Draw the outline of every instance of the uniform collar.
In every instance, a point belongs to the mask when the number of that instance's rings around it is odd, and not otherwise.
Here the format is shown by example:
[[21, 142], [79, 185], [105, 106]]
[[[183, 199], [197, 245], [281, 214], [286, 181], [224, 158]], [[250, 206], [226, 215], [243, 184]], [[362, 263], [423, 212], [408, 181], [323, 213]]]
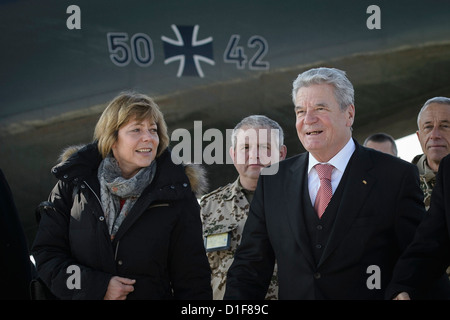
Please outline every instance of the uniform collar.
[[231, 184], [227, 191], [223, 196], [224, 200], [229, 200], [235, 197], [239, 197], [239, 196], [243, 195], [243, 188], [240, 182], [240, 177], [238, 176], [236, 180]]
[[425, 154], [423, 154], [418, 160], [416, 165], [417, 165], [419, 172], [420, 175], [428, 182], [434, 179], [436, 175], [436, 173], [429, 167], [427, 163], [427, 159]]

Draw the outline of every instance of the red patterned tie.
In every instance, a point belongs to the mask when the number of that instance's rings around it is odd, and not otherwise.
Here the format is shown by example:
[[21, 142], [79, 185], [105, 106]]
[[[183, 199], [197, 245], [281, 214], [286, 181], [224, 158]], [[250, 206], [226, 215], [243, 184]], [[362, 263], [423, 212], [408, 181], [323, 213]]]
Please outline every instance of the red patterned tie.
[[325, 210], [332, 196], [331, 176], [334, 166], [327, 164], [318, 164], [314, 166], [317, 171], [320, 181], [320, 187], [317, 194], [315, 202], [314, 207], [320, 219]]

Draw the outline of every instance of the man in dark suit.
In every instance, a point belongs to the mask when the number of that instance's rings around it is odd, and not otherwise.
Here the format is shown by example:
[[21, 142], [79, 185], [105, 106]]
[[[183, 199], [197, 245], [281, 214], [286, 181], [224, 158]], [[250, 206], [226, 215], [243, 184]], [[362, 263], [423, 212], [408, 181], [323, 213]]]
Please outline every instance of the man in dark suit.
[[30, 260], [28, 249], [27, 242], [10, 187], [2, 170], [0, 168], [0, 276], [0, 300], [27, 300], [31, 299], [29, 288], [31, 282], [33, 266]]
[[[352, 126], [355, 118], [354, 95], [353, 87], [343, 71], [329, 68], [316, 68], [300, 74], [293, 84], [293, 99], [295, 107], [297, 135], [307, 152], [280, 162], [277, 175], [260, 175], [241, 243], [229, 272], [225, 299], [263, 299], [271, 277], [275, 258], [278, 264], [279, 299], [383, 299], [385, 290], [392, 275], [393, 268], [399, 256], [411, 241], [417, 226], [425, 214], [417, 167], [398, 158], [359, 145], [352, 137]], [[319, 177], [319, 168], [314, 165], [325, 163], [333, 165], [330, 178]], [[321, 200], [333, 192], [328, 205]], [[326, 208], [323, 213], [315, 210], [315, 204]], [[329, 191], [322, 193], [325, 188], [327, 180]]]
[[[447, 155], [441, 160], [436, 178], [436, 184], [432, 192], [430, 209], [418, 228], [413, 241], [401, 257], [396, 265], [392, 281], [386, 293], [386, 298], [393, 298], [397, 300], [407, 300], [417, 298], [420, 291], [429, 288], [429, 285], [445, 271], [450, 262], [450, 155]], [[445, 296], [440, 296], [439, 299], [449, 299]]]

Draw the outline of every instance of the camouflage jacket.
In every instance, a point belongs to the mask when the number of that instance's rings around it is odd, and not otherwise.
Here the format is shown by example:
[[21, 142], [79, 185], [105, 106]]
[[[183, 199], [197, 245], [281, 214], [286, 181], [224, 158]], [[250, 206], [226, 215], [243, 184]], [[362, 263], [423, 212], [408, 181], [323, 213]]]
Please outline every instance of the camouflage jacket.
[[424, 202], [426, 210], [428, 210], [430, 206], [431, 197], [432, 191], [435, 185], [436, 181], [436, 173], [429, 167], [427, 163], [425, 154], [415, 156], [412, 162], [418, 167], [420, 178], [420, 185], [422, 190], [424, 194]]
[[[216, 300], [222, 300], [225, 292], [227, 272], [233, 261], [235, 252], [241, 240], [242, 233], [249, 211], [250, 205], [245, 196], [238, 178], [235, 182], [219, 188], [203, 196], [200, 201], [202, 222], [203, 222], [203, 235], [206, 243], [208, 237], [218, 235], [222, 237], [229, 237], [229, 246], [225, 248], [223, 247], [216, 250], [207, 248], [207, 254], [212, 272], [212, 280], [213, 298]], [[265, 299], [278, 299], [278, 285], [275, 266], [274, 273]]]

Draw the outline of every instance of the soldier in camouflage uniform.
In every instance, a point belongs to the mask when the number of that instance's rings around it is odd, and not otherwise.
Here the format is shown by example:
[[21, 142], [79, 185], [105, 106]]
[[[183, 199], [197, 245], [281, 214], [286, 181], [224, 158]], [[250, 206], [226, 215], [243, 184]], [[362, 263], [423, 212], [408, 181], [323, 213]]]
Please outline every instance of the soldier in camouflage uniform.
[[[413, 159], [412, 163], [416, 164], [418, 168], [420, 176], [420, 185], [424, 194], [424, 204], [427, 211], [430, 206], [431, 194], [436, 182], [436, 176], [441, 159], [445, 156], [450, 153], [450, 99], [446, 97], [435, 97], [428, 100], [424, 105], [419, 112], [417, 120], [418, 127], [417, 134], [419, 140], [424, 154], [418, 155]], [[450, 275], [450, 265], [447, 269], [447, 274]]]
[[435, 97], [428, 100], [420, 110], [417, 121], [418, 127], [417, 135], [424, 153], [425, 154], [416, 156], [411, 163], [416, 164], [419, 170], [421, 187], [424, 193], [424, 201], [426, 209], [429, 209], [432, 191], [435, 184], [435, 177], [438, 170], [441, 159], [445, 156], [450, 153], [450, 99], [445, 97]]
[[[227, 272], [233, 261], [236, 250], [240, 243], [243, 229], [250, 209], [250, 205], [260, 172], [262, 168], [277, 161], [282, 160], [286, 157], [286, 148], [283, 144], [283, 131], [278, 123], [264, 116], [254, 115], [243, 119], [234, 129], [231, 138], [230, 155], [239, 174], [236, 180], [205, 195], [200, 199], [201, 212], [206, 249], [212, 272], [213, 299], [218, 300], [223, 299], [226, 284]], [[278, 286], [276, 264], [274, 274], [265, 299], [278, 299]], [[252, 139], [251, 131], [257, 139]]]

